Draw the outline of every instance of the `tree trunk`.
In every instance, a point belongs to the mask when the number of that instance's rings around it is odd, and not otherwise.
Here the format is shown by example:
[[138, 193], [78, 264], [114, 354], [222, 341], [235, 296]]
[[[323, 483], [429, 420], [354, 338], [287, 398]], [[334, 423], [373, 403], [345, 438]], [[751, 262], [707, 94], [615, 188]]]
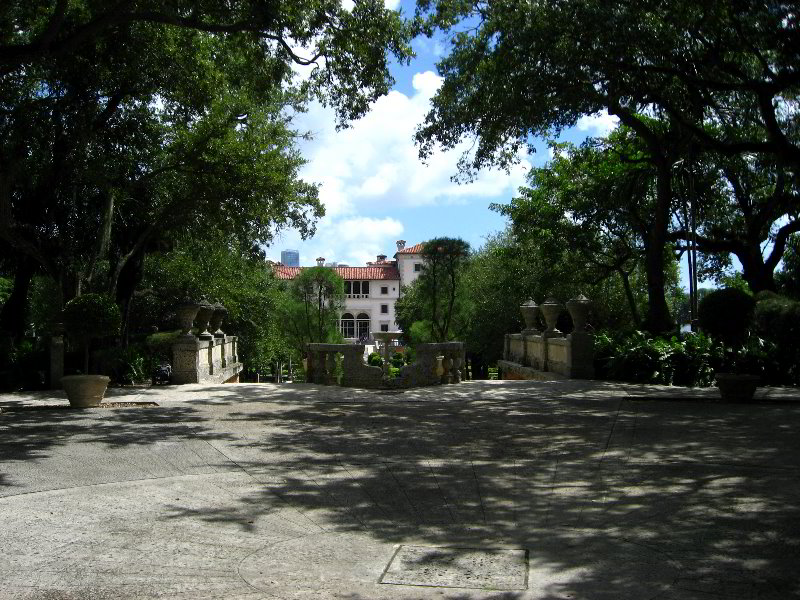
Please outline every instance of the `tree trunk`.
[[28, 295], [32, 278], [36, 270], [36, 263], [32, 258], [26, 255], [18, 255], [19, 259], [14, 276], [14, 283], [13, 290], [0, 311], [0, 336], [10, 336], [16, 343], [24, 337], [26, 322], [26, 315], [28, 304]]
[[658, 165], [656, 204], [651, 227], [646, 239], [645, 248], [645, 259], [647, 278], [648, 304], [648, 314], [644, 325], [647, 330], [654, 334], [661, 334], [672, 330], [674, 325], [669, 310], [665, 293], [665, 262], [664, 257], [668, 231], [670, 208], [672, 197], [670, 164], [665, 160]]
[[630, 284], [628, 271], [627, 272], [619, 268], [618, 272], [622, 280], [624, 290], [631, 312], [632, 317], [637, 328], [641, 327], [641, 320], [632, 291]]
[[736, 255], [742, 265], [743, 269], [742, 275], [749, 285], [752, 292], [757, 293], [761, 291], [775, 291], [776, 287], [774, 279], [774, 271], [765, 264], [763, 257], [761, 253], [760, 246], [755, 248], [751, 246], [743, 252], [737, 252]]
[[127, 347], [130, 333], [130, 319], [131, 309], [134, 293], [137, 286], [141, 280], [143, 273], [143, 268], [144, 252], [142, 251], [131, 257], [127, 260], [119, 271], [119, 275], [116, 280], [116, 289], [111, 291], [114, 295], [115, 299], [121, 310], [122, 318], [121, 336], [123, 347]]

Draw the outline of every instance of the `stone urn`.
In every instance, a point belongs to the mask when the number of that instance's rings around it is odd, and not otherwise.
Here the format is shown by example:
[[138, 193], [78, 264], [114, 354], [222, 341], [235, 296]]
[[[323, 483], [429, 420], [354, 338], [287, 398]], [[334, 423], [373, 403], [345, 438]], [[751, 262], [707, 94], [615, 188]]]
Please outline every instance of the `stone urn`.
[[717, 372], [715, 376], [716, 383], [719, 390], [722, 400], [733, 402], [746, 402], [752, 400], [759, 383], [760, 383], [760, 377], [756, 375], [725, 372]]
[[571, 299], [566, 303], [566, 307], [572, 319], [573, 325], [573, 333], [581, 333], [585, 332], [587, 318], [591, 303], [589, 299], [582, 294]]
[[211, 331], [214, 338], [224, 338], [225, 334], [221, 329], [221, 325], [228, 313], [227, 309], [220, 303], [213, 304], [213, 312], [209, 322]]
[[564, 305], [563, 305], [552, 298], [547, 298], [539, 307], [545, 320], [546, 326], [544, 333], [550, 336], [556, 336], [561, 335], [562, 332], [556, 328], [558, 317], [564, 309]]
[[203, 298], [200, 303], [195, 319], [198, 329], [198, 336], [200, 339], [207, 340], [213, 339], [213, 335], [208, 331], [209, 321], [214, 311], [214, 306], [204, 298]]
[[455, 357], [453, 360], [453, 368], [452, 370], [453, 376], [450, 383], [461, 383], [462, 379], [461, 369], [462, 365], [462, 357]]
[[110, 378], [102, 375], [69, 375], [61, 378], [61, 383], [65, 391], [71, 406], [79, 408], [96, 407], [101, 403], [108, 385]]
[[531, 299], [530, 299], [519, 307], [525, 323], [525, 328], [522, 333], [528, 335], [532, 335], [540, 333], [538, 326], [537, 318], [539, 311], [539, 306]]
[[192, 302], [188, 300], [176, 308], [176, 313], [180, 328], [182, 337], [194, 337], [191, 333], [192, 326], [199, 309], [200, 305], [197, 303]]

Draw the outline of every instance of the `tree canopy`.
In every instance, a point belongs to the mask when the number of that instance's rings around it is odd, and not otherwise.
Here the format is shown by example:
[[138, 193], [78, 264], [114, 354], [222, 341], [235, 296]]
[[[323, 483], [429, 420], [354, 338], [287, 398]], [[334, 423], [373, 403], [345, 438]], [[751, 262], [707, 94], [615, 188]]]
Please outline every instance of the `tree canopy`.
[[[780, 189], [795, 187], [800, 170], [796, 102], [800, 84], [797, 57], [800, 37], [797, 18], [792, 5], [743, 1], [702, 3], [648, 1], [610, 4], [598, 1], [460, 2], [452, 0], [419, 0], [417, 14], [419, 29], [429, 34], [438, 29], [451, 36], [450, 52], [437, 64], [444, 80], [416, 137], [425, 158], [437, 147], [452, 148], [466, 138], [475, 141], [459, 163], [461, 176], [471, 177], [477, 169], [492, 165], [508, 166], [519, 159], [521, 150], [536, 136], [554, 136], [584, 116], [607, 110], [635, 135], [641, 161], [648, 163], [654, 172], [653, 201], [644, 245], [649, 297], [647, 323], [653, 332], [670, 329], [671, 319], [665, 294], [665, 252], [680, 191], [675, 189], [677, 171], [690, 154], [712, 153], [733, 159], [757, 156], [763, 165], [771, 161], [793, 183]], [[777, 245], [791, 231], [774, 235]], [[793, 192], [787, 199], [797, 205]]]
[[[0, 9], [0, 242], [12, 253], [21, 291], [37, 269], [60, 282], [66, 300], [86, 288], [110, 292], [125, 308], [142, 273], [143, 255], [188, 231], [200, 237], [213, 228], [250, 247], [269, 242], [280, 227], [294, 227], [309, 236], [323, 211], [315, 185], [298, 178], [303, 161], [296, 148], [292, 117], [313, 96], [335, 107], [341, 125], [365, 112], [372, 100], [390, 89], [389, 55], [403, 61], [409, 56], [408, 31], [399, 15], [373, 0], [359, 0], [349, 12], [333, 1], [263, 3], [245, 0], [227, 3], [135, 0], [123, 3], [89, 0], [46, 2], [5, 2]], [[306, 79], [296, 80], [293, 69], [299, 65], [311, 67]], [[15, 322], [15, 316], [4, 314], [0, 322]], [[21, 303], [9, 305], [18, 315]]]

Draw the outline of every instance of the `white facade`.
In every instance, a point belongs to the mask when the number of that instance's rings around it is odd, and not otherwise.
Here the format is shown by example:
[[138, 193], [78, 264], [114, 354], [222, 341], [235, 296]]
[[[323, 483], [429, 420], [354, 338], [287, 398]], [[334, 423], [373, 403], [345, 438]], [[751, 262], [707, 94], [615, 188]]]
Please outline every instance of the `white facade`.
[[[399, 279], [371, 279], [367, 280], [345, 279], [345, 285], [350, 284], [351, 293], [346, 294], [343, 316], [350, 314], [354, 320], [362, 320], [360, 315], [367, 315], [369, 322], [369, 330], [366, 336], [371, 338], [371, 332], [397, 330], [398, 327], [395, 320], [395, 302], [399, 296], [400, 284]], [[364, 281], [368, 282], [369, 294], [353, 293], [354, 283], [358, 282], [360, 288]], [[347, 335], [343, 328], [343, 335], [348, 339], [357, 339], [361, 336], [356, 323], [352, 336]]]
[[[340, 317], [340, 329], [346, 340], [356, 341], [363, 338], [372, 339], [373, 332], [388, 331], [395, 331], [399, 329], [395, 319], [395, 303], [401, 295], [401, 286], [408, 286], [419, 277], [422, 268], [421, 243], [406, 249], [404, 240], [399, 240], [394, 260], [386, 260], [386, 255], [378, 255], [377, 260], [364, 267], [352, 267], [341, 265], [330, 265], [345, 281], [345, 306]], [[282, 279], [293, 279], [303, 267], [290, 267], [283, 265], [275, 265], [276, 276]], [[319, 257], [317, 261], [318, 267], [325, 264], [324, 257]]]

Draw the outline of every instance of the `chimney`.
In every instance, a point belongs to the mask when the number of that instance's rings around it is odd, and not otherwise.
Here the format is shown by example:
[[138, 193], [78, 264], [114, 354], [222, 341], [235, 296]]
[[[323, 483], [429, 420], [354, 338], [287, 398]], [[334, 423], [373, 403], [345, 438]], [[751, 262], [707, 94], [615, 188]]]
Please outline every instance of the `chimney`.
[[316, 260], [317, 265], [318, 267], [322, 267], [324, 265], [325, 259], [324, 257], [318, 257]]
[[378, 255], [377, 256], [377, 261], [379, 262], [383, 262], [386, 260], [387, 256], [382, 254]]
[[398, 252], [403, 250], [405, 247], [406, 241], [404, 240], [397, 240], [396, 243]]

